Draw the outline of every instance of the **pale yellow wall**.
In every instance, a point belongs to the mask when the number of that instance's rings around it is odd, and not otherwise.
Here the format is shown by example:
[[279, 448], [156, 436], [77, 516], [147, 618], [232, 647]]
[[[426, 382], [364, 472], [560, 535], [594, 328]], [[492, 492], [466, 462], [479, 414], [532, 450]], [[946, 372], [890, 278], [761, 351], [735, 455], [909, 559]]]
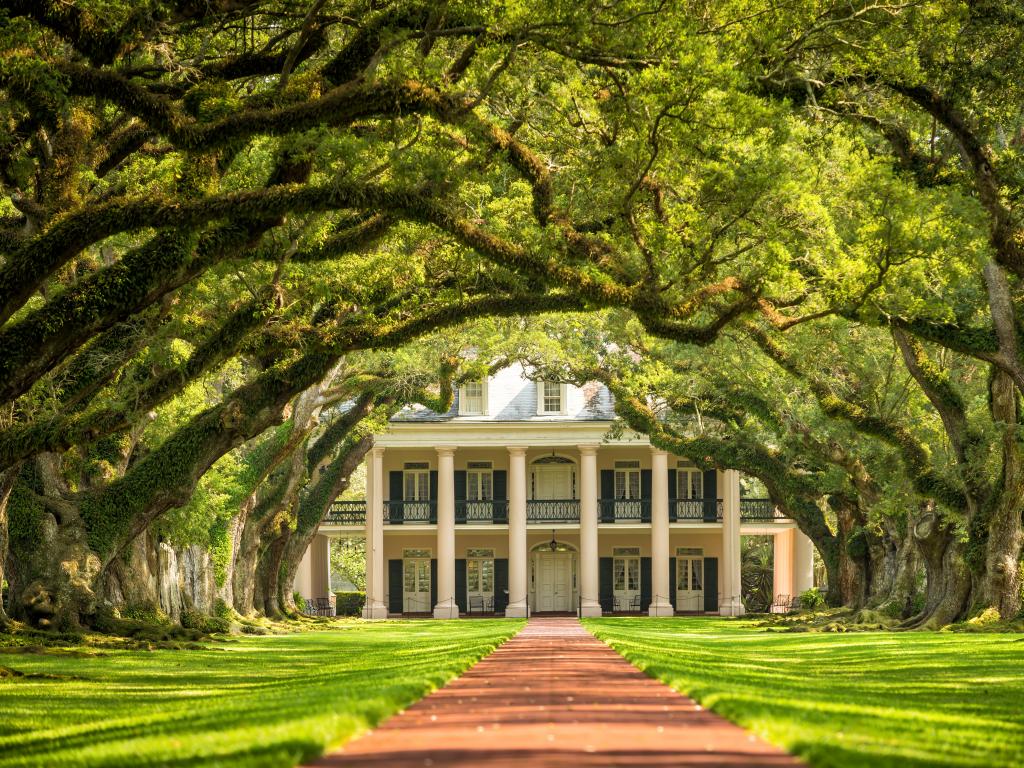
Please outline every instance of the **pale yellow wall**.
[[[496, 558], [508, 558], [508, 540], [507, 527], [496, 527], [493, 532], [460, 529], [456, 528], [456, 558], [465, 558], [467, 548], [492, 548]], [[411, 533], [390, 530], [385, 530], [384, 545], [385, 559], [401, 558], [403, 549], [408, 548], [430, 549], [435, 558], [437, 550], [436, 534], [433, 530]], [[640, 547], [641, 555], [646, 557], [651, 555], [651, 537], [649, 531], [616, 531], [601, 527], [599, 534], [598, 552], [601, 557], [612, 557], [614, 547]], [[670, 535], [670, 556], [675, 556], [676, 547], [701, 547], [707, 556], [721, 557], [722, 539], [720, 528], [705, 532], [674, 529]], [[527, 534], [527, 549], [549, 542], [552, 536], [551, 530], [531, 527]], [[579, 549], [579, 530], [568, 529], [555, 529], [555, 538]]]
[[[385, 475], [384, 492], [386, 499], [389, 491], [388, 472], [403, 470], [405, 462], [427, 462], [431, 470], [437, 470], [437, 452], [433, 447], [412, 449], [406, 448], [389, 448], [384, 452], [383, 467]], [[603, 445], [598, 448], [597, 459], [598, 470], [614, 469], [616, 461], [639, 461], [642, 469], [651, 469], [651, 452], [648, 446], [629, 446]], [[494, 469], [507, 470], [509, 466], [508, 450], [483, 448], [464, 448], [455, 451], [455, 470], [465, 470], [469, 461], [491, 461]], [[571, 459], [579, 467], [580, 455], [575, 446], [567, 446], [562, 448], [542, 448], [528, 449], [526, 459], [528, 465], [537, 459], [552, 453]], [[676, 468], [681, 460], [674, 457], [669, 457], [669, 468]], [[718, 477], [719, 497], [724, 480], [720, 471]]]

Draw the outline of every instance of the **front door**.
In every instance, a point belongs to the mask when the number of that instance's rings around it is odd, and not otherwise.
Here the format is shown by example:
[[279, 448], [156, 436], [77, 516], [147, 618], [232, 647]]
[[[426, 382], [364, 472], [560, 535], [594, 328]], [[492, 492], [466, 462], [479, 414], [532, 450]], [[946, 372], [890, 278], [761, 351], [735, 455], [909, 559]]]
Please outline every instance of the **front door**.
[[618, 611], [640, 611], [640, 559], [639, 554], [630, 554], [617, 555], [614, 559], [613, 567], [614, 608]]
[[537, 565], [537, 610], [541, 612], [566, 612], [572, 610], [572, 555], [568, 553], [539, 553]]
[[403, 593], [403, 611], [407, 613], [419, 613], [430, 612], [432, 608], [430, 604], [430, 558], [405, 558], [403, 562], [404, 576]]
[[683, 612], [702, 610], [704, 604], [703, 595], [703, 557], [679, 556], [676, 562], [676, 609]]

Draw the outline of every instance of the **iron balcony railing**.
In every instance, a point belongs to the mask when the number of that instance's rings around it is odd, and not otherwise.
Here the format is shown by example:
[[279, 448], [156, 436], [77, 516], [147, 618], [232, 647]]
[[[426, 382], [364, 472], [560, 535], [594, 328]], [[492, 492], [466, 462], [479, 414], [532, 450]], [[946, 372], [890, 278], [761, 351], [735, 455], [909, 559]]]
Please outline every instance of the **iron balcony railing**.
[[599, 513], [601, 522], [651, 522], [651, 499], [599, 499]]
[[[459, 499], [455, 503], [456, 524], [476, 524], [489, 523], [503, 525], [508, 523], [508, 501], [502, 500], [468, 501]], [[425, 524], [436, 523], [436, 501], [385, 501], [382, 507], [384, 522], [394, 524]], [[599, 499], [600, 522], [650, 522], [651, 499]], [[527, 504], [527, 522], [578, 522], [580, 518], [580, 500], [529, 500]], [[723, 500], [689, 499], [679, 499], [670, 501], [671, 520], [683, 521], [721, 522], [723, 513]], [[789, 520], [769, 498], [742, 498], [740, 502], [741, 522], [767, 522]], [[366, 500], [334, 501], [325, 519], [326, 523], [337, 525], [366, 525]]]
[[327, 523], [339, 525], [365, 525], [366, 519], [366, 504], [365, 500], [358, 500], [354, 501], [334, 501], [331, 505], [325, 520]]
[[397, 500], [384, 502], [384, 522], [392, 524], [422, 524], [437, 523], [437, 500], [421, 501], [411, 501]]
[[479, 524], [483, 523], [508, 524], [508, 502], [503, 500], [482, 500], [478, 501], [462, 500], [455, 500], [455, 523], [460, 524]]
[[677, 499], [670, 502], [674, 507], [674, 519], [678, 521], [690, 521], [719, 522], [723, 519], [724, 503], [722, 499], [690, 498], [692, 499]]
[[578, 522], [580, 518], [580, 500], [568, 499], [564, 500], [527, 500], [527, 522]]
[[771, 499], [765, 498], [742, 498], [740, 502], [740, 514], [742, 522], [768, 522], [788, 519], [786, 515], [779, 510]]

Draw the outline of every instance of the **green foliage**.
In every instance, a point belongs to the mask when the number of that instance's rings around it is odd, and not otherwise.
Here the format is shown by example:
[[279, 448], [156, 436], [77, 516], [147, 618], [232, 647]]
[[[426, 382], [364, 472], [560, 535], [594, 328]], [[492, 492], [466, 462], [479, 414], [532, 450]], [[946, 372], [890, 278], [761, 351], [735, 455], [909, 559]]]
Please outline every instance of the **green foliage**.
[[184, 609], [182, 613], [180, 621], [182, 627], [196, 630], [204, 634], [226, 633], [230, 631], [231, 623], [229, 619], [218, 616], [209, 616], [191, 609]]
[[304, 613], [307, 607], [305, 599], [299, 591], [293, 591], [293, 600], [295, 604], [296, 608], [300, 613]]
[[812, 587], [799, 595], [800, 606], [804, 610], [813, 611], [823, 609], [826, 603], [825, 596], [821, 593], [817, 587]]
[[336, 615], [340, 616], [353, 617], [360, 616], [365, 603], [366, 596], [364, 591], [358, 591], [356, 592], [336, 592]]
[[340, 576], [360, 591], [365, 590], [366, 566], [365, 538], [345, 538], [335, 540], [330, 548], [331, 572]]

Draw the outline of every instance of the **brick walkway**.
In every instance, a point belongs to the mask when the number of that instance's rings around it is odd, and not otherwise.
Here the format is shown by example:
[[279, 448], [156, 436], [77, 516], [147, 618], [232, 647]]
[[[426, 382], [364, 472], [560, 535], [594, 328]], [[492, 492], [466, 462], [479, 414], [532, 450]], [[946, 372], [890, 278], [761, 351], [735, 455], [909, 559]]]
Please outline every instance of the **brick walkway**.
[[638, 671], [610, 648], [587, 633], [575, 618], [534, 618], [523, 631], [456, 680], [383, 723], [379, 728], [347, 744], [343, 749], [312, 764], [318, 766], [418, 767], [423, 766], [478, 766], [484, 768], [521, 766], [553, 768], [591, 766], [798, 766], [800, 762]]

